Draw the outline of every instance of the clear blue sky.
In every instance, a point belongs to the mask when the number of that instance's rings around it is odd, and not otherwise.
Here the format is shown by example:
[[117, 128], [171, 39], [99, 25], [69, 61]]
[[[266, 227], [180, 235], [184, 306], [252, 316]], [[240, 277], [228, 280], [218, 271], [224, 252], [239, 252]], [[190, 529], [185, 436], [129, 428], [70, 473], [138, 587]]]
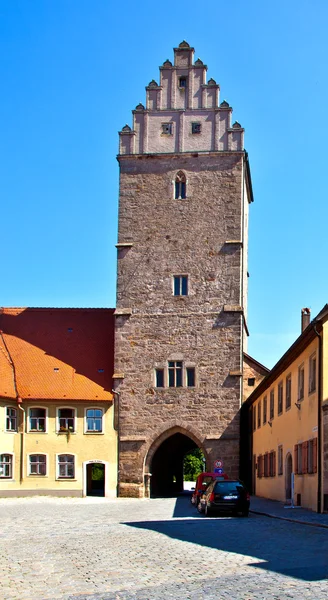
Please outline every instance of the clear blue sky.
[[88, 1], [0, 0], [0, 76], [1, 80], [0, 117], [1, 244], [2, 248], [0, 306], [115, 306], [115, 290], [118, 171], [117, 161], [118, 131], [127, 123], [131, 124], [131, 110], [145, 99], [145, 87], [152, 78], [158, 79], [158, 66], [173, 55], [172, 48], [185, 39], [196, 48], [196, 53], [208, 66], [208, 78], [213, 77], [221, 84], [221, 100], [226, 99], [234, 108], [233, 117], [246, 128], [245, 145], [250, 157], [255, 201], [251, 208], [249, 263], [249, 352], [270, 368], [300, 333], [300, 308], [310, 306], [313, 317], [328, 300], [328, 278], [326, 273], [328, 208], [326, 183], [328, 122], [327, 34], [328, 4], [326, 0], [277, 0], [273, 3], [237, 0], [226, 3], [211, 2], [204, 5], [193, 0], [185, 4], [99, 0]]

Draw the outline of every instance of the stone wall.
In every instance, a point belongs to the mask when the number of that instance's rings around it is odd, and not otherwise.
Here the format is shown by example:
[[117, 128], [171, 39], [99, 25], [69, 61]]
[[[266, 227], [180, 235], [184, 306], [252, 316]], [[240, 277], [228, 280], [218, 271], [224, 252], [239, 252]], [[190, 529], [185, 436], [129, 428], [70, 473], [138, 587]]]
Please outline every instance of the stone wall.
[[[145, 474], [144, 465], [152, 445], [162, 433], [178, 427], [180, 431], [192, 432], [208, 458], [208, 468], [213, 468], [214, 458], [224, 458], [226, 471], [232, 476], [238, 476], [239, 456], [239, 414], [241, 391], [241, 362], [243, 319], [241, 307], [242, 253], [242, 209], [241, 195], [243, 171], [243, 153], [226, 153], [195, 156], [121, 157], [117, 301], [115, 363], [116, 383], [120, 396], [119, 434], [120, 438], [120, 490], [122, 495], [140, 496]], [[196, 385], [192, 388], [155, 388], [155, 368], [165, 368], [169, 359], [196, 367]], [[189, 274], [189, 296], [173, 296], [172, 278], [174, 274]], [[177, 170], [183, 170], [187, 178], [187, 199], [175, 200], [173, 184]]]

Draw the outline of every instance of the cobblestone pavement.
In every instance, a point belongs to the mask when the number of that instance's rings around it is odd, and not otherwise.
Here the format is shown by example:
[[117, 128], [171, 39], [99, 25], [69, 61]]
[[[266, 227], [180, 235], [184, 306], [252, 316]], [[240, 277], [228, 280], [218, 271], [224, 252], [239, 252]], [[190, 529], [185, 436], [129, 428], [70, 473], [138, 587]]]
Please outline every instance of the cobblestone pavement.
[[254, 515], [247, 518], [206, 518], [198, 514], [185, 497], [177, 499], [130, 500], [126, 499], [110, 500], [98, 498], [74, 499], [33, 498], [1, 499], [0, 544], [1, 575], [0, 580], [0, 600], [6, 600], [156, 600], [176, 599], [207, 600], [221, 599], [248, 600], [326, 599], [328, 587], [328, 530]]

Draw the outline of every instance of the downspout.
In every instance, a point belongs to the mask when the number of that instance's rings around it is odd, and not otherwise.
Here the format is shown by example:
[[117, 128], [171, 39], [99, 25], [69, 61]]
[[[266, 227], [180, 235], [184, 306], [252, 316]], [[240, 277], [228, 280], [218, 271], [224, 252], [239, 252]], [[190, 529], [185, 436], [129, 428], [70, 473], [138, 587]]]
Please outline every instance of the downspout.
[[321, 514], [322, 496], [322, 431], [321, 432], [322, 425], [322, 375], [323, 371], [322, 364], [323, 358], [322, 345], [322, 337], [318, 332], [315, 324], [313, 328], [318, 338], [319, 353], [318, 368], [318, 414], [317, 418], [318, 422], [318, 445], [317, 452], [318, 478], [317, 501], [317, 512]]
[[117, 497], [119, 497], [120, 489], [120, 478], [119, 459], [119, 455], [120, 433], [120, 392], [112, 388], [112, 392], [114, 396], [114, 416], [113, 414], [114, 422], [114, 429], [117, 433], [117, 467], [118, 465], [117, 472]]
[[20, 433], [20, 485], [22, 482], [24, 473], [23, 469], [24, 459], [24, 450], [25, 418], [25, 409], [21, 406], [22, 402], [22, 398], [20, 397], [18, 392], [16, 372], [15, 365], [11, 356], [10, 352], [3, 335], [3, 331], [0, 331], [0, 336], [5, 349], [7, 353], [7, 359], [12, 368], [13, 382], [17, 404], [18, 408], [22, 411], [23, 415], [22, 420], [22, 427]]

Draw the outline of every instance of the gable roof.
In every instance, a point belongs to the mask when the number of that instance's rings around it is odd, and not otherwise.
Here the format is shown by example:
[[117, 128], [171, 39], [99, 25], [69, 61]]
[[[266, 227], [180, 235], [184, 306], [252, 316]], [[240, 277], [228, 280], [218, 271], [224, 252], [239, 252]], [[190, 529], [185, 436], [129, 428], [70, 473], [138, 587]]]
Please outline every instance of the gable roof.
[[328, 304], [325, 304], [317, 316], [313, 319], [296, 340], [279, 360], [264, 379], [259, 384], [251, 395], [247, 399], [244, 404], [250, 406], [254, 401], [258, 399], [261, 395], [298, 356], [299, 356], [318, 334], [323, 322], [327, 320], [328, 316]]
[[113, 400], [112, 389], [113, 359], [114, 353], [114, 309], [13, 308], [0, 308], [0, 397], [14, 399], [18, 396], [23, 399], [66, 400], [76, 400], [109, 401]]

